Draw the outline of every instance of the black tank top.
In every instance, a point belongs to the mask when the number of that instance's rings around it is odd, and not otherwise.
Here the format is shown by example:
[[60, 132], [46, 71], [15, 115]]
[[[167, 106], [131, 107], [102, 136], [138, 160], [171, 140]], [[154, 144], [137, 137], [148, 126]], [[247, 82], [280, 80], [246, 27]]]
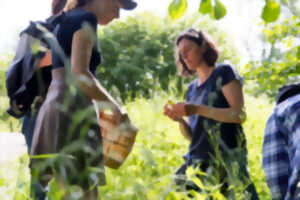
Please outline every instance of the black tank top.
[[[62, 22], [58, 24], [53, 32], [55, 36], [67, 59], [70, 59], [71, 53], [72, 43], [72, 39], [75, 32], [80, 29], [85, 25], [89, 25], [97, 34], [97, 19], [95, 15], [82, 9], [78, 8], [65, 14], [65, 17]], [[99, 42], [95, 42], [92, 52], [90, 63], [90, 69], [93, 74], [95, 74], [96, 68], [101, 62], [101, 54], [100, 49], [97, 44]], [[52, 62], [53, 64], [52, 69], [64, 67], [64, 63], [61, 54], [59, 54], [59, 51], [52, 49]], [[95, 38], [97, 38], [96, 36], [95, 34]]]

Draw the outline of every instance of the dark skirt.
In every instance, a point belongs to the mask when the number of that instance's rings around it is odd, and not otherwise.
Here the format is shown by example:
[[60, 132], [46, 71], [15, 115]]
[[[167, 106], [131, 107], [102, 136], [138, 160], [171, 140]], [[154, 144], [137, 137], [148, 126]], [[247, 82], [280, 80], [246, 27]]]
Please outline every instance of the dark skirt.
[[105, 185], [105, 178], [104, 165], [102, 155], [102, 141], [96, 113], [93, 105], [91, 101], [80, 89], [75, 86], [69, 86], [63, 83], [51, 83], [46, 99], [39, 111], [34, 132], [31, 155], [52, 154], [55, 156], [43, 157], [39, 159], [32, 159], [31, 167], [39, 174], [38, 177], [39, 181], [47, 180], [48, 175], [58, 174], [61, 179], [66, 183], [70, 185], [78, 185], [85, 189], [90, 189], [96, 186]]

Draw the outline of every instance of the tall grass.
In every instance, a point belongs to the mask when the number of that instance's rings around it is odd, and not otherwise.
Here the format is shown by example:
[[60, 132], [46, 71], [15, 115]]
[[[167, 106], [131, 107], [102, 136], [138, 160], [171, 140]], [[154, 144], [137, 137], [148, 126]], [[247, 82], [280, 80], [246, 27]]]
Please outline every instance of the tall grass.
[[[139, 98], [125, 105], [132, 121], [140, 130], [133, 150], [121, 168], [117, 170], [106, 168], [106, 174], [107, 182], [106, 186], [99, 188], [101, 199], [106, 200], [134, 200], [179, 199], [186, 199], [186, 193], [179, 193], [174, 190], [173, 178], [176, 170], [184, 161], [182, 157], [186, 152], [188, 147], [188, 143], [181, 134], [176, 123], [170, 120], [163, 115], [163, 106], [170, 98], [176, 102], [175, 98], [166, 94], [160, 93], [155, 95], [152, 99], [148, 99]], [[249, 167], [251, 178], [255, 185], [261, 199], [266, 200], [271, 199], [265, 180], [261, 165], [261, 154], [264, 126], [273, 106], [268, 103], [267, 99], [261, 98], [258, 99], [250, 96], [246, 96], [246, 109], [248, 117], [243, 126], [246, 134], [247, 142]], [[27, 157], [21, 156], [22, 162], [14, 161], [20, 164], [24, 167], [6, 169], [17, 176], [22, 175], [24, 181], [28, 183], [28, 162]], [[5, 174], [2, 167], [0, 185], [7, 182], [8, 177]], [[23, 188], [15, 187], [16, 191], [29, 192]], [[11, 192], [6, 186], [6, 194]], [[223, 199], [216, 195], [214, 199]], [[2, 129], [10, 130], [2, 125]], [[0, 120], [0, 124], [7, 123]]]

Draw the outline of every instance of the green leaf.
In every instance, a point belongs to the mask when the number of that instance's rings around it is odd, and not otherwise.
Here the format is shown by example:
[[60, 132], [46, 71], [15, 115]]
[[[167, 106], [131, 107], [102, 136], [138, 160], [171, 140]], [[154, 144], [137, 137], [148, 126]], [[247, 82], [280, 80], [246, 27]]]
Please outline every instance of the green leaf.
[[173, 20], [175, 20], [181, 18], [185, 13], [187, 9], [187, 1], [185, 0], [173, 0], [169, 6], [168, 8], [169, 14]]
[[297, 50], [296, 56], [299, 61], [300, 59], [300, 45], [299, 47], [298, 45]]
[[226, 14], [227, 13], [226, 8], [223, 3], [218, 0], [216, 0], [216, 3], [214, 7], [214, 15], [215, 19], [219, 20], [219, 19], [223, 18]]
[[213, 7], [212, 8], [212, 4], [211, 0], [202, 0], [200, 5], [199, 12], [203, 14], [205, 14], [210, 13]]
[[276, 0], [266, 0], [266, 4], [264, 8], [263, 9], [262, 17], [265, 22], [268, 23], [276, 21], [279, 18], [280, 14], [280, 6], [277, 2]]
[[49, 192], [47, 194], [48, 199], [51, 200], [59, 200], [63, 198], [65, 194], [65, 193], [64, 189], [60, 187], [56, 180], [56, 179], [53, 178], [48, 184], [49, 188]]
[[53, 158], [58, 156], [58, 154], [39, 154], [41, 155], [37, 155], [31, 156], [31, 159], [44, 159]]
[[287, 5], [288, 5], [288, 0], [280, 0], [280, 4]]

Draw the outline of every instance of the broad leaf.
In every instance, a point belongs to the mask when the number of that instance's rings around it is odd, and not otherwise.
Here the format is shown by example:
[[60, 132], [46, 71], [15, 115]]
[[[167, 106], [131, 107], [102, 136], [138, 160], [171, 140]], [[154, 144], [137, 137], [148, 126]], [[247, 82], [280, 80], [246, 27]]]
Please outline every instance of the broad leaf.
[[219, 19], [223, 18], [226, 14], [227, 13], [226, 8], [223, 3], [218, 0], [216, 0], [216, 3], [214, 7], [214, 15], [215, 19], [219, 20]]
[[173, 20], [179, 19], [180, 18], [185, 14], [187, 7], [187, 1], [185, 0], [173, 0], [171, 4], [170, 4], [168, 8], [169, 14]]
[[300, 45], [299, 47], [298, 45], [297, 50], [296, 56], [299, 61], [300, 59]]
[[279, 18], [280, 14], [280, 5], [274, 0], [266, 0], [266, 4], [263, 10], [262, 17], [265, 22], [268, 23], [276, 21]]
[[211, 0], [202, 0], [200, 5], [199, 12], [203, 14], [205, 14], [210, 13], [213, 7], [212, 8], [212, 4]]
[[288, 5], [289, 1], [288, 3], [288, 0], [280, 0], [280, 4], [287, 5]]

